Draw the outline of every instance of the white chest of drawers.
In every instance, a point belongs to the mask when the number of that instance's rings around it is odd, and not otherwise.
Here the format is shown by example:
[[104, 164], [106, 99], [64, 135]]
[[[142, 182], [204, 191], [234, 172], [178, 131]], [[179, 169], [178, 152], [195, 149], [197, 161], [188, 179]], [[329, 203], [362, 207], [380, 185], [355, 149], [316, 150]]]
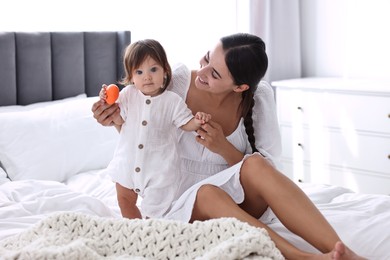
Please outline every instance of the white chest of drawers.
[[349, 188], [357, 192], [390, 194], [390, 82], [359, 80], [349, 80], [338, 78], [304, 78], [291, 80], [277, 81], [272, 83], [276, 91], [276, 99], [278, 114], [281, 130], [283, 150], [282, 156], [283, 172], [292, 179], [297, 181], [333, 184]]

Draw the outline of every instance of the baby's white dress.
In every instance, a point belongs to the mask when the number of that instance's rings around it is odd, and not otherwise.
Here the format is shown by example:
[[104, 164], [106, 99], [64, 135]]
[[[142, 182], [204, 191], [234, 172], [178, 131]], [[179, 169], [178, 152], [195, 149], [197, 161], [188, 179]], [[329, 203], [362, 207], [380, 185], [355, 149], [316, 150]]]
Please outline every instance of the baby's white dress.
[[180, 96], [173, 92], [168, 90], [157, 96], [147, 96], [130, 84], [121, 91], [118, 101], [122, 117], [125, 121], [121, 128], [119, 140], [113, 158], [106, 169], [114, 182], [133, 190], [142, 198], [140, 208], [142, 216], [157, 218], [161, 217], [167, 212], [177, 195], [180, 185], [180, 162], [177, 148], [176, 131], [194, 117], [192, 113]]
[[[194, 133], [178, 130], [179, 151], [181, 162], [179, 196], [168, 213], [163, 218], [179, 220], [187, 223], [190, 219], [197, 191], [204, 184], [212, 184], [220, 187], [224, 190], [233, 198], [236, 203], [241, 203], [244, 198], [244, 193], [239, 178], [242, 161], [231, 167], [229, 167], [225, 160], [219, 155], [210, 151], [196, 141]], [[256, 143], [256, 147], [263, 156], [278, 168], [279, 164], [278, 162], [281, 151], [281, 142], [279, 126], [276, 113], [276, 109], [273, 90], [271, 86], [266, 82], [262, 81], [259, 85], [254, 95], [255, 103], [253, 110], [253, 124]], [[173, 78], [172, 83], [169, 88], [181, 96], [185, 100], [189, 88], [191, 76], [191, 72], [184, 64], [178, 64], [173, 70]], [[230, 135], [227, 138], [237, 149], [246, 154], [244, 159], [252, 153], [252, 150], [246, 135], [243, 118], [242, 118], [236, 130]]]

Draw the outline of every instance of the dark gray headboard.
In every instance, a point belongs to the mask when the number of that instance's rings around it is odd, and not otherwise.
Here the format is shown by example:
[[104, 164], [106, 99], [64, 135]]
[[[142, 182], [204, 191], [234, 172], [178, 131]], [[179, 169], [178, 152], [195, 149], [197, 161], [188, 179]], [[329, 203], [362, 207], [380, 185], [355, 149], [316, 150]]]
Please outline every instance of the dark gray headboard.
[[116, 83], [123, 77], [123, 68], [122, 61], [124, 48], [130, 43], [131, 37], [130, 31], [115, 31], [113, 32], [0, 32], [0, 106], [11, 105], [25, 105], [38, 102], [56, 100], [85, 93], [89, 96], [97, 96], [103, 83]]

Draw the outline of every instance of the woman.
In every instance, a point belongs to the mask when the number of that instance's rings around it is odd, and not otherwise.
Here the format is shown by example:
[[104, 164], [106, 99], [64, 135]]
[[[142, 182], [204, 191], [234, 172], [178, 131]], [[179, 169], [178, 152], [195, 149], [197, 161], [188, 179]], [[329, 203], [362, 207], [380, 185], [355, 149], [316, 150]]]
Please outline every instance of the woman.
[[[184, 132], [179, 132], [179, 145], [182, 163], [182, 177], [180, 189], [182, 194], [174, 204], [171, 211], [164, 217], [186, 221], [204, 220], [223, 217], [233, 217], [257, 227], [265, 228], [284, 256], [289, 259], [361, 259], [341, 242], [337, 234], [305, 194], [291, 181], [275, 168], [276, 159], [280, 151], [280, 140], [272, 89], [266, 84], [259, 84], [266, 71], [268, 63], [264, 42], [256, 36], [248, 34], [236, 34], [222, 38], [218, 44], [201, 59], [199, 70], [190, 72], [183, 65], [173, 70], [173, 83], [170, 90], [180, 94], [193, 112], [203, 111], [211, 115], [212, 119], [197, 132], [197, 136]], [[276, 233], [259, 219], [269, 207], [285, 226], [324, 253], [320, 255], [304, 252], [295, 247]], [[98, 102], [93, 105], [92, 110], [97, 121], [103, 125], [112, 125], [115, 118], [120, 115], [117, 105], [109, 106]]]

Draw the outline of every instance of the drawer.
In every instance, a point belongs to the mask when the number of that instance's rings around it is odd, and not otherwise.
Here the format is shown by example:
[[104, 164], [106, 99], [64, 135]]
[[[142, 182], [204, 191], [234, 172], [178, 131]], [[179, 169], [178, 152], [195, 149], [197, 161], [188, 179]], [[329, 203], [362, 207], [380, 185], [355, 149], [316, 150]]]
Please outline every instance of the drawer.
[[[356, 192], [364, 193], [381, 194], [390, 195], [390, 177], [368, 174], [364, 172], [352, 169], [347, 169], [339, 167], [334, 167], [324, 166], [320, 168], [313, 168], [310, 163], [301, 163], [302, 170], [298, 172], [296, 170], [296, 164], [298, 163], [291, 160], [282, 160], [283, 172], [294, 181], [300, 180], [304, 182], [312, 183], [329, 184], [348, 188]], [[320, 176], [316, 176], [314, 173], [318, 171], [324, 173]]]
[[303, 124], [313, 127], [331, 127], [343, 129], [343, 131], [365, 131], [383, 133], [390, 133], [390, 97], [373, 96], [354, 94], [349, 94], [321, 91], [304, 91], [300, 89], [284, 89], [279, 88], [276, 90], [277, 96], [277, 105], [279, 121], [282, 123]]
[[324, 165], [335, 166], [352, 169], [359, 169], [364, 171], [382, 174], [390, 177], [390, 136], [372, 135], [353, 133], [345, 133], [334, 129], [322, 128], [308, 128], [300, 126], [289, 126], [281, 125], [282, 147], [282, 156], [285, 158], [290, 158], [296, 161], [310, 161], [310, 165]]

